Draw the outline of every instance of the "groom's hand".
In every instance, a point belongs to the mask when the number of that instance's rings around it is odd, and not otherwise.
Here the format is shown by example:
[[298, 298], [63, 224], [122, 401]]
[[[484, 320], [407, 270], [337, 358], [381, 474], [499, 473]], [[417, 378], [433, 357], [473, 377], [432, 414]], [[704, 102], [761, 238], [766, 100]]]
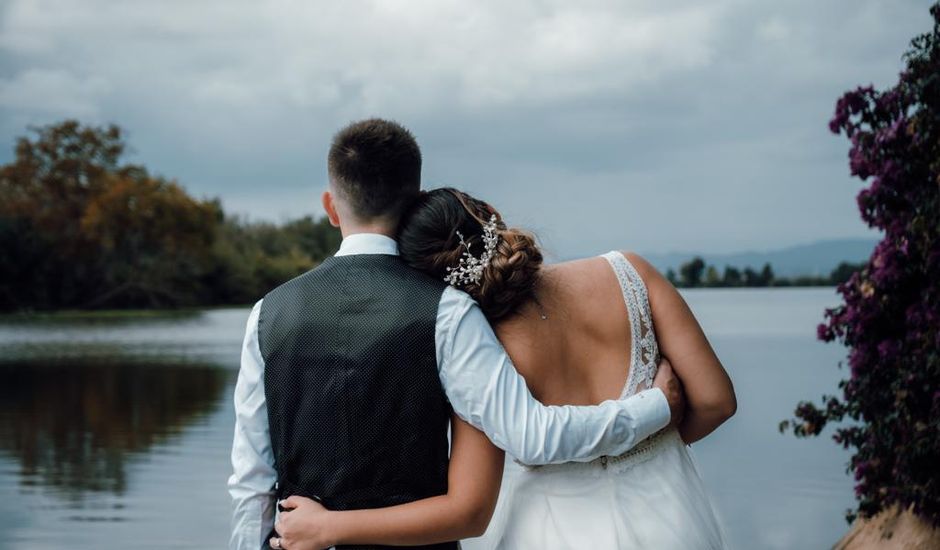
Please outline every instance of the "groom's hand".
[[667, 359], [663, 357], [660, 361], [653, 385], [663, 391], [669, 405], [671, 416], [670, 425], [674, 426], [678, 426], [684, 416], [685, 408], [685, 395], [680, 380], [676, 377], [671, 365]]

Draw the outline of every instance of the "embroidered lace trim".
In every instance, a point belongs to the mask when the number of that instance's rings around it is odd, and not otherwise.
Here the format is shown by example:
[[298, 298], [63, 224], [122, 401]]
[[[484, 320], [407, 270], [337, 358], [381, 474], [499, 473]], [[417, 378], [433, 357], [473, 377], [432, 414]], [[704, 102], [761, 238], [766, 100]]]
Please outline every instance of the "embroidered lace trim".
[[647, 288], [635, 268], [622, 253], [615, 251], [602, 255], [611, 265], [620, 284], [629, 315], [632, 335], [631, 356], [631, 365], [627, 380], [620, 398], [623, 399], [636, 393], [638, 387], [645, 389], [652, 387], [659, 359], [659, 351], [653, 327]]

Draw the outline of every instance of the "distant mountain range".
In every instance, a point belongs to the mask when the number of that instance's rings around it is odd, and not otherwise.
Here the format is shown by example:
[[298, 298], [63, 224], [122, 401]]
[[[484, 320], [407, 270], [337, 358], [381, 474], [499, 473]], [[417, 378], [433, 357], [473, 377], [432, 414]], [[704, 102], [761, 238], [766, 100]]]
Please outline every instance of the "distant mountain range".
[[867, 260], [878, 240], [873, 238], [855, 238], [826, 240], [774, 250], [762, 252], [754, 251], [724, 254], [705, 254], [690, 252], [678, 252], [661, 254], [653, 253], [642, 255], [664, 274], [670, 268], [678, 272], [679, 266], [697, 256], [702, 257], [707, 265], [713, 265], [722, 273], [726, 265], [739, 268], [750, 267], [758, 270], [766, 263], [770, 263], [776, 276], [790, 277], [807, 275], [812, 276], [827, 275], [841, 262], [859, 263]]

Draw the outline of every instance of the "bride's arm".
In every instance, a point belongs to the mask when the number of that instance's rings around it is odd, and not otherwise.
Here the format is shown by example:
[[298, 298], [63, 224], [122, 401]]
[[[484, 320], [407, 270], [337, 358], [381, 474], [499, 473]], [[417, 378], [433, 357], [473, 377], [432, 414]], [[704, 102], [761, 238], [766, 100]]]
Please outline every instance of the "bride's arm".
[[704, 438], [736, 412], [736, 399], [731, 381], [686, 302], [670, 282], [645, 260], [636, 254], [625, 253], [647, 286], [654, 327], [661, 354], [669, 360], [686, 393], [687, 406], [685, 415], [679, 426], [680, 435], [687, 444]]
[[292, 496], [281, 503], [292, 511], [283, 512], [275, 528], [281, 536], [281, 545], [287, 549], [320, 549], [342, 544], [357, 545], [396, 545], [407, 546], [432, 544], [481, 536], [486, 529], [496, 504], [500, 486], [505, 454], [487, 439], [485, 435], [454, 415], [452, 419], [452, 442], [447, 494], [386, 508], [333, 512], [308, 499]]

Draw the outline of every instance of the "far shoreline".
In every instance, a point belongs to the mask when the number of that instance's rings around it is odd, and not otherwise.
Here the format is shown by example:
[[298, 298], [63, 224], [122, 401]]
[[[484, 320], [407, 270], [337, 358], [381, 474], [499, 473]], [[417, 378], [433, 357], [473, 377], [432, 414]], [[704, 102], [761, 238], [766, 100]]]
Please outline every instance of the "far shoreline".
[[[110, 319], [119, 320], [151, 319], [174, 317], [185, 317], [215, 310], [242, 309], [250, 309], [255, 303], [244, 303], [240, 304], [220, 304], [194, 305], [172, 308], [86, 309], [40, 310], [27, 310], [0, 312], [0, 323], [21, 320], [79, 320], [83, 319], [96, 320]], [[829, 289], [834, 292], [838, 287], [834, 285], [805, 285], [803, 286], [720, 286], [676, 287], [680, 292], [691, 291], [751, 291], [755, 290], [778, 291], [818, 289]]]
[[0, 313], [0, 322], [19, 319], [30, 320], [38, 320], [47, 319], [54, 320], [107, 319], [123, 320], [176, 317], [183, 317], [197, 314], [212, 310], [241, 309], [249, 309], [254, 306], [251, 302], [243, 304], [223, 304], [195, 305], [176, 308], [138, 308], [116, 309], [73, 309], [33, 311], [25, 310], [5, 312]]

